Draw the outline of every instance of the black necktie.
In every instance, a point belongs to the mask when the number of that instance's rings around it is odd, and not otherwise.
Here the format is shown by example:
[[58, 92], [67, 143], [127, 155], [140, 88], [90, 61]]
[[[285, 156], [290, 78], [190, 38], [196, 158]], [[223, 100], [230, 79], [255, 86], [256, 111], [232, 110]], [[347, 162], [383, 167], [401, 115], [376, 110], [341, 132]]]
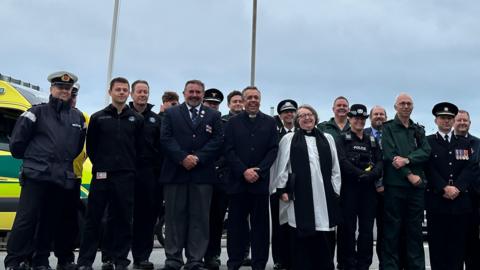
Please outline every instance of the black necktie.
[[382, 133], [381, 131], [377, 131], [376, 136], [376, 137], [379, 141], [381, 139]]
[[447, 133], [444, 138], [447, 143], [449, 143], [449, 137]]
[[190, 110], [191, 114], [191, 118], [192, 122], [193, 123], [195, 124], [198, 117], [197, 109], [193, 107]]

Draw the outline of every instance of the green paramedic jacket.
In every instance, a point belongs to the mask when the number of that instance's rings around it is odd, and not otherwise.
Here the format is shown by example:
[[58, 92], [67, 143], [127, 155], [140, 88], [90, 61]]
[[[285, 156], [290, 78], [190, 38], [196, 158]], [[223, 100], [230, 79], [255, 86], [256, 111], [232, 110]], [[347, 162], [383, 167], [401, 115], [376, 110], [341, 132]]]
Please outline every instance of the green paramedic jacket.
[[[415, 123], [410, 119], [408, 128], [404, 126], [396, 115], [394, 119], [386, 122], [383, 127], [382, 142], [384, 162], [384, 175], [383, 182], [385, 186], [414, 187], [408, 180], [407, 176], [410, 172], [420, 176], [423, 182], [419, 187], [424, 188], [426, 179], [423, 168], [425, 162], [428, 161], [431, 150], [426, 138], [424, 127]], [[408, 158], [410, 163], [399, 169], [394, 168], [392, 163], [394, 156], [399, 156]]]

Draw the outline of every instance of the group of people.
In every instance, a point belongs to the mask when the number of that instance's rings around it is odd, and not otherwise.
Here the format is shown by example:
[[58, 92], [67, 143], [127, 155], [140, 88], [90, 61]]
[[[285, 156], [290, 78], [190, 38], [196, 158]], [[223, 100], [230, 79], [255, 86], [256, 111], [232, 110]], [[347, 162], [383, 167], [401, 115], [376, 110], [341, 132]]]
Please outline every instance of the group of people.
[[[438, 103], [432, 110], [439, 131], [426, 137], [423, 127], [409, 119], [415, 105], [410, 95], [401, 92], [395, 99], [395, 117], [388, 121], [385, 108], [376, 105], [369, 111], [364, 104], [350, 104], [344, 96], [337, 97], [333, 103], [334, 117], [321, 123], [315, 109], [286, 98], [277, 105], [278, 116], [272, 117], [260, 111], [261, 91], [253, 85], [227, 95], [229, 114], [221, 116], [219, 106], [225, 96], [216, 88], [206, 89], [200, 80], [187, 80], [183, 92], [184, 102], [180, 104], [177, 93], [167, 91], [162, 98], [163, 104], [158, 114], [152, 111], [153, 104], [148, 103], [150, 90], [147, 81], [139, 80], [132, 83], [120, 76], [110, 81], [111, 104], [88, 118], [75, 107], [79, 86], [75, 74], [62, 71], [50, 74], [50, 98], [48, 103], [34, 106], [19, 117], [11, 136], [10, 146], [12, 155], [23, 161], [20, 177], [22, 188], [16, 218], [8, 240], [5, 267], [10, 270], [49, 269], [49, 256], [52, 249], [58, 260], [57, 269], [91, 270], [99, 246], [102, 251], [102, 270], [127, 269], [130, 263], [127, 255], [132, 251], [133, 269], [154, 269], [149, 259], [153, 246], [154, 227], [159, 215], [165, 215], [165, 263], [162, 270], [180, 270], [219, 269], [223, 224], [228, 207], [227, 242], [228, 270], [237, 270], [247, 262], [254, 270], [265, 269], [269, 257], [270, 229], [274, 269], [311, 270], [335, 269], [335, 253], [338, 269], [355, 270], [369, 269], [373, 255], [373, 233], [375, 219], [377, 224], [377, 252], [381, 269], [425, 269], [422, 228], [425, 208], [428, 220], [428, 241], [432, 269], [479, 269], [478, 169], [480, 140], [469, 134], [470, 118], [467, 112], [448, 102]], [[77, 216], [82, 162], [89, 156], [93, 166], [84, 226], [81, 230], [79, 255], [76, 264], [73, 251], [79, 234]], [[371, 123], [371, 128], [365, 128], [367, 118]], [[251, 260], [246, 260], [251, 249]]]

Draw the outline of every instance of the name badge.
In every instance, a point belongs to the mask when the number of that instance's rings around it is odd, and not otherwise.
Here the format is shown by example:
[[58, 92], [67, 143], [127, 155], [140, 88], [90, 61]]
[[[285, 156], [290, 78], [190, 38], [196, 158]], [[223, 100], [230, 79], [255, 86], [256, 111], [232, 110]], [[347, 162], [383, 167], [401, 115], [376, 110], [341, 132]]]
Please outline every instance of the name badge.
[[96, 179], [99, 180], [107, 179], [107, 172], [97, 172], [96, 175]]

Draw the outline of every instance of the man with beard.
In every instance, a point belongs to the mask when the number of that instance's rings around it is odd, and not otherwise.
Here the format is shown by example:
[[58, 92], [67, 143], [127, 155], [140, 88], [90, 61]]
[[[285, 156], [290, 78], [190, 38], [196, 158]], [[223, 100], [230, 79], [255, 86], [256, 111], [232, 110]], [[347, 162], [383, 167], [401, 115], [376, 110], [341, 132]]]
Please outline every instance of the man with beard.
[[218, 179], [215, 174], [215, 162], [220, 154], [223, 141], [223, 133], [220, 113], [202, 105], [204, 94], [204, 83], [198, 80], [191, 80], [186, 82], [183, 93], [185, 101], [183, 104], [166, 109], [162, 124], [161, 143], [165, 154], [165, 158], [160, 179], [164, 186], [165, 212], [165, 250], [166, 258], [164, 270], [179, 270], [183, 264], [183, 258], [182, 254], [184, 249], [187, 260], [184, 269], [193, 270], [203, 269], [202, 260], [206, 252], [209, 240], [209, 218], [210, 206], [213, 188], [212, 184], [218, 183]]
[[[275, 159], [278, 148], [278, 139], [275, 120], [271, 117], [259, 111], [261, 96], [260, 90], [252, 85], [244, 89], [242, 93], [245, 104], [245, 111], [231, 118], [225, 126], [225, 155], [231, 170], [228, 186], [228, 192], [230, 196], [227, 249], [229, 258], [227, 264], [229, 270], [238, 270], [243, 263], [246, 241], [251, 238], [252, 250], [252, 269], [256, 270], [265, 269], [269, 253], [269, 217], [268, 213], [269, 195], [269, 170]], [[250, 238], [247, 233], [249, 215], [251, 226]]]
[[[478, 184], [479, 179], [478, 175], [472, 181], [473, 186], [477, 192], [473, 192], [473, 190], [469, 193], [473, 209], [472, 213], [469, 219], [469, 223], [467, 229], [467, 240], [465, 256], [465, 270], [473, 270], [480, 269], [480, 257], [477, 255], [480, 254], [480, 247], [479, 230], [480, 222], [479, 207]], [[459, 110], [455, 117], [454, 126], [454, 135], [464, 137], [468, 139], [472, 147], [472, 156], [471, 158], [477, 165], [479, 161], [480, 139], [470, 134], [469, 131], [471, 123], [469, 113], [464, 110]]]
[[118, 77], [111, 80], [109, 91], [112, 101], [110, 105], [92, 115], [88, 129], [86, 149], [93, 166], [92, 171], [93, 178], [90, 187], [85, 225], [79, 254], [78, 263], [80, 270], [91, 270], [98, 248], [102, 218], [108, 205], [108, 215], [111, 215], [112, 221], [106, 224], [112, 224], [106, 230], [112, 230], [115, 237], [112, 246], [112, 258], [116, 269], [127, 269], [130, 262], [127, 257], [130, 249], [132, 237], [133, 197], [133, 192], [135, 180], [135, 174], [142, 147], [143, 127], [143, 117], [134, 111], [126, 104], [130, 91], [128, 79]]
[[432, 150], [426, 171], [428, 181], [425, 194], [428, 225], [428, 238], [431, 268], [435, 270], [463, 270], [464, 254], [467, 234], [468, 220], [471, 215], [472, 207], [469, 192], [471, 185], [473, 164], [471, 146], [468, 140], [463, 136], [454, 136], [452, 128], [458, 109], [454, 104], [447, 102], [442, 102], [435, 105], [432, 110], [438, 130], [435, 134], [430, 135], [426, 138]]
[[[272, 225], [272, 254], [274, 265], [273, 270], [290, 269], [290, 263], [291, 265], [288, 224], [280, 225], [279, 220], [279, 203], [280, 199], [279, 194], [275, 193], [270, 196], [270, 201]], [[287, 99], [278, 103], [277, 108], [278, 115], [274, 117], [277, 121], [277, 128], [280, 141], [284, 135], [296, 131], [296, 128], [294, 124], [294, 120], [296, 116], [296, 111], [298, 107], [297, 103], [293, 100]]]
[[[414, 123], [410, 118], [414, 105], [411, 96], [405, 93], [401, 93], [396, 98], [394, 107], [397, 112], [394, 119], [386, 122], [383, 127], [382, 145], [384, 160], [384, 176], [383, 180], [385, 188], [385, 217], [384, 226], [389, 229], [384, 231], [384, 269], [390, 270], [395, 269], [400, 269], [400, 255], [403, 248], [406, 255], [406, 268], [411, 270], [420, 269], [425, 269], [425, 264], [422, 229], [422, 223], [424, 215], [424, 192], [425, 182], [424, 165], [429, 158], [431, 149], [426, 139], [423, 126]], [[399, 244], [401, 235], [405, 235], [406, 241], [405, 246]]]
[[[17, 210], [12, 230], [7, 243], [7, 255], [4, 260], [5, 268], [9, 270], [31, 269], [25, 262], [29, 260], [33, 251], [32, 265], [33, 269], [50, 269], [49, 258], [52, 241], [54, 236], [52, 228], [62, 222], [58, 213], [65, 197], [72, 193], [79, 184], [73, 170], [73, 161], [83, 148], [85, 137], [85, 120], [81, 112], [71, 106], [70, 100], [72, 88], [77, 79], [74, 74], [64, 71], [59, 71], [48, 76], [48, 80], [51, 84], [49, 102], [34, 106], [20, 115], [13, 130], [10, 142], [10, 149], [13, 157], [24, 160], [19, 178], [22, 187]], [[76, 215], [77, 207], [63, 210]], [[34, 247], [32, 245], [32, 240], [37, 236]]]
[[133, 269], [153, 269], [153, 264], [149, 260], [153, 245], [154, 228], [157, 218], [157, 212], [158, 208], [156, 205], [161, 204], [163, 200], [163, 196], [158, 196], [159, 187], [158, 186], [158, 160], [161, 160], [160, 151], [160, 134], [161, 124], [160, 117], [152, 111], [153, 105], [148, 103], [150, 90], [147, 80], [137, 80], [132, 85], [131, 98], [130, 107], [136, 112], [142, 115], [144, 120], [144, 128], [143, 132], [144, 136], [142, 154], [140, 157], [135, 178], [133, 230], [132, 248], [133, 264]]
[[[377, 256], [379, 263], [379, 269], [382, 270], [383, 268], [383, 258], [382, 254], [383, 237], [384, 203], [384, 199], [383, 194], [384, 190], [383, 181], [383, 177], [376, 181], [377, 200], [376, 221], [377, 232], [376, 247]], [[372, 135], [376, 140], [381, 150], [381, 144], [382, 132], [383, 124], [387, 121], [387, 117], [386, 110], [382, 107], [377, 105], [371, 108], [370, 115], [370, 127], [365, 129], [366, 134]]]

